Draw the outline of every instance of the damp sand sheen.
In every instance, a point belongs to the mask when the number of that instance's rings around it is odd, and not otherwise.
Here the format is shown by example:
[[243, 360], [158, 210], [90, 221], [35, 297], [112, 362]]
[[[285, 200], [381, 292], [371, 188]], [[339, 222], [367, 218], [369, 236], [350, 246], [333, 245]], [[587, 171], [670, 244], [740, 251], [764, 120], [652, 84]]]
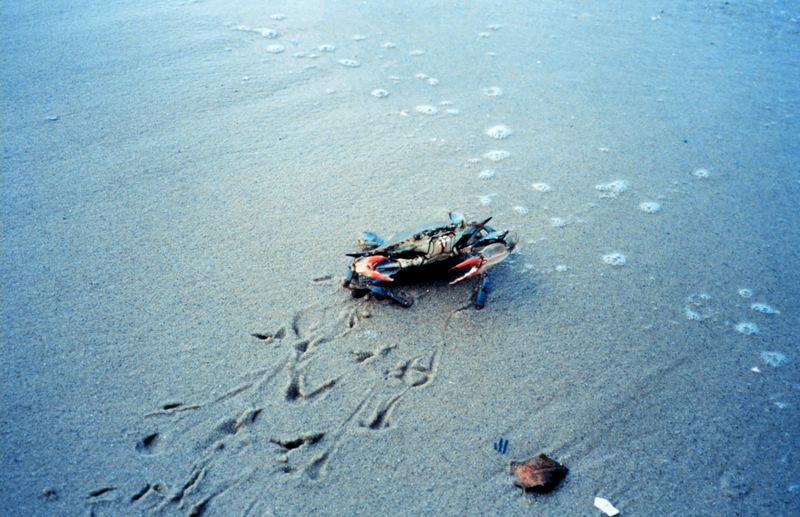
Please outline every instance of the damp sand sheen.
[[[5, 6], [4, 233], [3, 447], [2, 506], [9, 515], [594, 515], [800, 515], [797, 410], [800, 216], [796, 134], [800, 134], [797, 17], [788, 3], [679, 4], [672, 10], [651, 1], [601, 7], [545, 1], [454, 4], [307, 2], [269, 7], [253, 0], [106, 5], [79, 0], [60, 10], [26, 1]], [[511, 256], [488, 270], [488, 302], [480, 312], [469, 304], [477, 279], [453, 285], [448, 269], [392, 288], [416, 301], [408, 310], [371, 295], [355, 298], [340, 285], [361, 231], [388, 236], [427, 221], [447, 221], [449, 210], [516, 232], [521, 240]], [[508, 472], [542, 453], [564, 467], [563, 480], [546, 496]]]

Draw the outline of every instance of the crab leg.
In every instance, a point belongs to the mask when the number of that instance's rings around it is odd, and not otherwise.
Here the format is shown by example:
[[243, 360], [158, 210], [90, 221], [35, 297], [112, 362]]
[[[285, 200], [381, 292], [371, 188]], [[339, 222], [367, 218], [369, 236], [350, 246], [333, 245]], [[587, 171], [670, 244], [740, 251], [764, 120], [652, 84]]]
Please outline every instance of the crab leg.
[[468, 246], [474, 244], [479, 238], [480, 232], [493, 217], [490, 217], [481, 222], [476, 222], [474, 225], [474, 229], [472, 234], [469, 238], [467, 242]]
[[384, 240], [376, 234], [372, 232], [362, 232], [359, 237], [358, 242], [359, 247], [366, 250], [370, 250], [378, 247], [384, 244]]
[[476, 291], [475, 296], [475, 300], [474, 304], [476, 309], [481, 309], [485, 306], [487, 291], [489, 284], [489, 278], [487, 273], [483, 273], [482, 276], [481, 281]]
[[411, 306], [413, 302], [409, 299], [404, 298], [393, 291], [387, 288], [372, 283], [367, 284], [367, 288], [371, 291], [377, 294], [391, 299], [402, 306], [407, 308]]
[[492, 218], [490, 217], [483, 221], [472, 223], [468, 226], [469, 230], [464, 232], [458, 241], [454, 244], [454, 248], [459, 248], [463, 246], [467, 246], [474, 245], [480, 238], [481, 231]]
[[351, 282], [353, 281], [354, 273], [353, 269], [349, 268], [348, 268], [343, 282], [343, 286], [347, 288], [349, 287]]

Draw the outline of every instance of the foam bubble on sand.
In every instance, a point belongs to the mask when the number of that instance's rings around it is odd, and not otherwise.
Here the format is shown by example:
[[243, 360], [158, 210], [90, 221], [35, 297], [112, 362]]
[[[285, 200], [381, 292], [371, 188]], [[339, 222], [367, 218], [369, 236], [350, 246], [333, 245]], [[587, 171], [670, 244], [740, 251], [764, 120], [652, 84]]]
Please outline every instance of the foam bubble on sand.
[[686, 298], [686, 305], [684, 310], [684, 314], [687, 319], [694, 321], [702, 321], [713, 317], [717, 315], [718, 311], [711, 306], [712, 297], [705, 293], [695, 293]]
[[383, 89], [376, 89], [371, 92], [371, 95], [377, 98], [385, 98], [389, 96], [389, 92]]
[[367, 39], [366, 36], [358, 34], [357, 35], [353, 35], [352, 38], [353, 41], [363, 41]]
[[253, 32], [259, 34], [264, 37], [270, 39], [274, 39], [279, 37], [280, 33], [276, 30], [268, 28], [253, 28], [248, 26], [242, 25], [238, 25], [232, 28], [234, 30], [246, 32]]
[[461, 114], [461, 112], [459, 109], [451, 108], [446, 110], [446, 113], [450, 115], [457, 116]]
[[486, 135], [492, 138], [499, 139], [504, 139], [512, 134], [512, 130], [504, 125], [497, 125], [487, 129], [485, 132]]
[[534, 183], [530, 186], [535, 190], [543, 193], [552, 192], [552, 188], [549, 184], [545, 183]]
[[486, 195], [480, 196], [479, 201], [480, 205], [488, 205], [490, 204], [492, 200], [491, 198], [494, 194], [490, 195]]
[[695, 177], [699, 179], [705, 179], [709, 178], [710, 174], [708, 170], [704, 168], [698, 168], [692, 173], [694, 177]]
[[335, 52], [337, 48], [336, 45], [330, 44], [322, 44], [317, 47], [317, 51], [318, 50], [322, 52]]
[[782, 353], [773, 351], [765, 351], [760, 354], [761, 360], [768, 365], [775, 368], [778, 368], [787, 364], [790, 362], [790, 359]]
[[559, 228], [562, 228], [566, 226], [566, 223], [564, 219], [556, 217], [550, 218], [551, 227]]
[[382, 45], [383, 48], [387, 49], [391, 49], [396, 48], [396, 44], [392, 42], [384, 42]]
[[358, 61], [351, 59], [341, 59], [337, 62], [344, 66], [349, 67], [360, 67], [361, 63]]
[[684, 316], [689, 320], [694, 321], [701, 321], [703, 320], [703, 316], [699, 313], [695, 311], [688, 308], [686, 308], [684, 312]]
[[434, 115], [438, 113], [438, 108], [428, 105], [419, 105], [415, 107], [415, 111], [427, 115]]
[[642, 202], [639, 206], [640, 210], [648, 214], [655, 214], [661, 210], [661, 205], [656, 202], [651, 201], [649, 202]]
[[489, 179], [494, 177], [496, 173], [496, 171], [487, 169], [482, 171], [477, 176], [481, 179]]
[[281, 53], [285, 51], [285, 47], [281, 45], [273, 44], [275, 45], [270, 45], [266, 47], [266, 51], [270, 53], [277, 54]]
[[257, 29], [257, 32], [264, 37], [270, 39], [274, 39], [279, 37], [280, 35], [279, 31], [272, 29], [264, 28], [260, 28], [262, 29]]
[[600, 197], [605, 198], [616, 198], [620, 194], [624, 192], [628, 189], [629, 185], [628, 181], [620, 180], [616, 180], [609, 183], [596, 185], [595, 188], [598, 191], [602, 193]]
[[748, 298], [752, 297], [754, 293], [753, 292], [752, 290], [745, 288], [741, 288], [738, 292], [740, 296], [744, 298]]
[[503, 90], [499, 87], [493, 86], [491, 87], [483, 88], [482, 90], [483, 94], [489, 97], [499, 97], [503, 95]]
[[704, 304], [708, 302], [712, 299], [711, 295], [704, 293], [699, 293], [691, 295], [686, 300], [696, 305], [700, 305]]
[[491, 33], [487, 32], [481, 32], [477, 35], [481, 38], [489, 38], [491, 37]]
[[409, 55], [412, 56], [420, 56], [424, 54], [425, 52], [422, 50], [417, 49], [409, 52]]
[[485, 159], [494, 162], [498, 162], [504, 160], [509, 157], [510, 157], [510, 153], [504, 150], [493, 150], [488, 152], [483, 155]]
[[759, 327], [755, 323], [749, 322], [743, 322], [738, 324], [734, 327], [736, 331], [744, 335], [754, 335], [759, 333]]
[[781, 312], [776, 310], [772, 307], [764, 303], [754, 303], [750, 305], [751, 310], [765, 314], [771, 315], [774, 314], [778, 314]]
[[625, 255], [617, 252], [605, 255], [602, 258], [605, 263], [612, 266], [616, 267], [620, 267], [625, 265], [627, 261]]
[[420, 80], [424, 80], [428, 79], [429, 76], [426, 74], [422, 73], [418, 73], [414, 75], [415, 78]]
[[512, 207], [513, 210], [520, 214], [524, 215], [528, 213], [529, 213], [529, 209], [527, 207], [519, 205], [517, 205]]
[[277, 13], [272, 15], [269, 17], [273, 20], [280, 21], [287, 19], [287, 15], [281, 13]]

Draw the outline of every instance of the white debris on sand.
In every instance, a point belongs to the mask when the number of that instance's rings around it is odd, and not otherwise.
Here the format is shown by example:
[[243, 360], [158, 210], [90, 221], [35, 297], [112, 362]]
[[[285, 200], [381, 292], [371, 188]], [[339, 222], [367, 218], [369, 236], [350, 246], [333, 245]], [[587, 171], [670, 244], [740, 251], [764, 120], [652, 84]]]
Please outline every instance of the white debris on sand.
[[594, 502], [594, 506], [599, 509], [608, 516], [611, 517], [615, 516], [619, 514], [619, 510], [612, 505], [608, 500], [600, 497], [595, 497]]

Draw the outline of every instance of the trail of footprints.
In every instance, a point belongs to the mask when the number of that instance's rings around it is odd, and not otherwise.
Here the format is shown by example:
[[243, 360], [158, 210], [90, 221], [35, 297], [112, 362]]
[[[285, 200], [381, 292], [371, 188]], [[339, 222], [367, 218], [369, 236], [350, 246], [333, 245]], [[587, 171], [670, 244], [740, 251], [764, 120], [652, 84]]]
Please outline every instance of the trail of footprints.
[[[235, 386], [201, 403], [169, 401], [142, 416], [149, 430], [132, 446], [145, 464], [193, 460], [182, 482], [148, 478], [138, 487], [103, 486], [87, 494], [91, 514], [143, 512], [150, 514], [201, 516], [218, 497], [249, 480], [263, 476], [264, 483], [247, 483], [246, 487], [267, 485], [279, 476], [289, 483], [319, 482], [325, 476], [329, 463], [337, 457], [343, 438], [360, 433], [380, 432], [397, 425], [396, 411], [409, 391], [429, 386], [435, 379], [443, 343], [415, 348], [424, 350], [420, 355], [400, 359], [397, 345], [381, 345], [369, 350], [359, 350], [357, 341], [346, 337], [369, 315], [363, 304], [323, 307], [314, 304], [298, 311], [289, 324], [273, 332], [253, 335], [276, 351], [276, 361], [268, 366], [244, 375]], [[338, 397], [336, 390], [365, 393], [353, 407], [341, 407], [349, 397]], [[292, 415], [290, 422], [277, 421], [277, 415]], [[254, 496], [251, 507], [256, 508], [262, 499]], [[331, 369], [331, 357], [337, 364]], [[229, 415], [219, 420], [220, 413]]]
[[[90, 514], [179, 514], [196, 517], [206, 513], [216, 500], [235, 488], [252, 496], [250, 505], [241, 514], [265, 515], [264, 493], [248, 492], [253, 487], [273, 486], [275, 476], [295, 484], [320, 482], [348, 436], [382, 432], [400, 424], [399, 409], [408, 393], [431, 385], [435, 380], [444, 342], [413, 346], [420, 353], [405, 358], [397, 345], [379, 345], [365, 351], [352, 341], [351, 334], [368, 315], [362, 304], [324, 307], [312, 305], [297, 311], [286, 325], [251, 335], [275, 353], [273, 362], [241, 376], [235, 386], [202, 402], [169, 401], [143, 415], [145, 431], [132, 447], [144, 466], [145, 479], [136, 487], [100, 486], [87, 495]], [[264, 51], [277, 56], [285, 52], [280, 30], [235, 25], [232, 30], [259, 35], [270, 40]], [[324, 61], [336, 51], [336, 45], [320, 44], [313, 50], [298, 50], [290, 54], [296, 59]], [[179, 481], [146, 478], [159, 475], [161, 465], [167, 471], [183, 468]], [[440, 108], [421, 104], [412, 111], [423, 117], [438, 115]], [[493, 150], [485, 154], [487, 160], [498, 163], [511, 155], [505, 150]], [[496, 126], [486, 134], [500, 140], [512, 133], [506, 126]], [[447, 115], [459, 115], [461, 111], [445, 100], [438, 103]], [[440, 80], [418, 72], [414, 77], [435, 88]], [[356, 69], [362, 64], [352, 58], [336, 59], [339, 65]], [[487, 87], [481, 92], [488, 97], [503, 97], [500, 87]], [[341, 393], [364, 393], [350, 408]], [[374, 89], [371, 94], [379, 99], [389, 96], [388, 90]], [[381, 48], [388, 52], [396, 46], [386, 41]], [[419, 49], [407, 52], [413, 58], [425, 53]], [[281, 23], [286, 17], [276, 14], [270, 20]], [[390, 75], [389, 79], [397, 85], [402, 79]], [[502, 27], [496, 23], [488, 28], [495, 32]], [[482, 32], [479, 38], [488, 39], [492, 33]], [[403, 110], [396, 115], [408, 116], [412, 110]], [[326, 282], [332, 277], [321, 277], [314, 282]], [[353, 38], [354, 42], [366, 39], [362, 35]]]

